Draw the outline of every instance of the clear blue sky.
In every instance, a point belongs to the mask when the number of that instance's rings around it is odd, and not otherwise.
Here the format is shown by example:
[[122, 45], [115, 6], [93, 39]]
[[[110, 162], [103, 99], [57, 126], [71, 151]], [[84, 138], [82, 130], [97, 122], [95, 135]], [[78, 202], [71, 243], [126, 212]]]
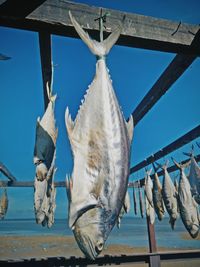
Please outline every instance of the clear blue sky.
[[[0, 159], [20, 181], [30, 180], [34, 179], [35, 168], [33, 164], [33, 153], [35, 137], [36, 118], [43, 115], [44, 108], [43, 104], [42, 81], [39, 50], [37, 33], [8, 28], [0, 27], [0, 52], [13, 58], [7, 61], [0, 61], [0, 88], [1, 92], [0, 105], [0, 120], [1, 124], [0, 139]], [[200, 98], [200, 62], [198, 58], [183, 75], [152, 109], [136, 127], [133, 140], [131, 166], [132, 166], [173, 141], [199, 124], [200, 112], [199, 104]], [[56, 163], [58, 168], [55, 179], [57, 181], [64, 180], [66, 173], [70, 173], [72, 169], [72, 158], [64, 121], [65, 106], [69, 106], [73, 118], [75, 117], [82, 98], [95, 73], [95, 58], [84, 44], [79, 40], [65, 37], [53, 36], [52, 41], [53, 62], [57, 65], [54, 72], [54, 91], [59, 96], [56, 105], [56, 118], [59, 131], [57, 143], [57, 159]], [[107, 62], [119, 102], [126, 118], [131, 113], [173, 58], [174, 54], [125, 47], [115, 46], [108, 55]], [[125, 0], [121, 1], [76, 1], [120, 10], [195, 24], [200, 24], [200, 1], [196, 0], [186, 1], [187, 0], [152, 1], [148, 0], [132, 1]], [[10, 203], [7, 218], [18, 217], [33, 217], [33, 189], [27, 188], [9, 188], [8, 192]], [[67, 201], [65, 189], [57, 189], [57, 204], [56, 217], [66, 218], [67, 208]], [[179, 160], [183, 159], [182, 152], [184, 148], [172, 154]], [[134, 179], [144, 174], [143, 170], [135, 175], [129, 178]], [[5, 179], [1, 173], [0, 178]], [[185, 150], [189, 149], [188, 145]]]

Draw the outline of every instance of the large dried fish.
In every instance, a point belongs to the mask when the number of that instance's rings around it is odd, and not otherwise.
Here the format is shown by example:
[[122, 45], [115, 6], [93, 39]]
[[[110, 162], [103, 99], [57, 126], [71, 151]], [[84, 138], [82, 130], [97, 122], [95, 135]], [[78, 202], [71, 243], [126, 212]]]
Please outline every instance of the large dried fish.
[[145, 197], [145, 202], [146, 212], [146, 216], [148, 217], [151, 224], [154, 224], [155, 220], [155, 213], [154, 209], [151, 204], [150, 204], [148, 199], [147, 198], [146, 194], [144, 197]]
[[77, 114], [75, 121], [72, 121], [68, 108], [66, 111], [66, 125], [74, 159], [74, 165], [71, 180], [68, 184], [68, 188], [71, 188], [69, 194], [69, 225], [72, 229], [76, 240], [80, 248], [85, 255], [94, 260], [102, 250], [110, 232], [116, 223], [126, 195], [129, 172], [130, 150], [133, 132], [133, 120], [131, 115], [128, 123], [125, 121], [112, 86], [112, 84], [105, 61], [105, 57], [120, 35], [121, 27], [115, 30], [106, 40], [99, 42], [92, 40], [86, 32], [81, 27], [69, 12], [73, 25], [83, 41], [87, 44], [89, 48], [97, 57], [96, 70], [96, 74], [94, 79], [88, 90], [84, 100]]
[[3, 220], [4, 219], [7, 212], [8, 206], [8, 200], [7, 191], [5, 188], [4, 191], [0, 199], [0, 220]]
[[181, 218], [185, 227], [189, 233], [192, 238], [196, 238], [198, 236], [199, 230], [199, 219], [198, 206], [194, 199], [192, 197], [190, 184], [185, 174], [184, 169], [186, 166], [186, 164], [183, 165], [178, 163], [174, 160], [174, 162], [179, 169], [180, 171], [180, 176], [178, 194], [178, 201], [180, 212]]
[[177, 197], [177, 193], [175, 187], [167, 170], [168, 162], [162, 166], [160, 167], [162, 168], [164, 172], [162, 188], [162, 194], [164, 203], [167, 211], [170, 217], [169, 223], [171, 224], [172, 229], [174, 229], [175, 222], [178, 217], [178, 210]]
[[153, 163], [154, 170], [155, 172], [154, 171], [153, 188], [153, 202], [155, 211], [159, 220], [163, 220], [162, 219], [164, 215], [165, 209], [164, 211], [164, 206], [162, 196], [162, 187], [160, 182], [159, 179], [157, 172], [157, 168], [156, 168]]

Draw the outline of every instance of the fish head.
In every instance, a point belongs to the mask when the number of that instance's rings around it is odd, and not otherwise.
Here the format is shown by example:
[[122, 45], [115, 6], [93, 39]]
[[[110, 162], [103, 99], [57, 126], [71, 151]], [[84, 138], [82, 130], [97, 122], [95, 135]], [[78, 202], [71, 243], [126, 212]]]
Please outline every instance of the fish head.
[[86, 257], [93, 260], [100, 254], [103, 249], [106, 238], [105, 225], [103, 221], [101, 221], [100, 216], [100, 212], [99, 208], [95, 207], [95, 208], [89, 210], [82, 214], [77, 220], [72, 228], [77, 243], [79, 247]]
[[42, 181], [46, 179], [48, 171], [47, 167], [43, 162], [39, 164], [36, 166], [36, 176], [38, 180]]
[[199, 230], [199, 224], [196, 224], [194, 223], [190, 225], [190, 229], [189, 232], [192, 238], [196, 238], [198, 236]]

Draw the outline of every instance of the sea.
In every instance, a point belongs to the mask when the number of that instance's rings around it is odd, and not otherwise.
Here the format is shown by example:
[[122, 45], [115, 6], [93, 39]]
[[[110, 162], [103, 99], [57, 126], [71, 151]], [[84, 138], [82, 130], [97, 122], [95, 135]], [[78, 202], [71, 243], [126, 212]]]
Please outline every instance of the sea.
[[[66, 219], [56, 219], [54, 225], [49, 229], [40, 225], [36, 224], [35, 219], [5, 219], [0, 222], [0, 236], [39, 236], [43, 235], [48, 236], [48, 235], [63, 236], [72, 236], [73, 234], [69, 228]], [[183, 224], [180, 219], [176, 222], [175, 229], [176, 230], [172, 230], [169, 224], [169, 218], [164, 218], [161, 222], [157, 220], [155, 222], [155, 232], [157, 247], [160, 247], [172, 249], [200, 249], [200, 238], [192, 239], [185, 229]], [[120, 230], [116, 226], [112, 231], [107, 241], [107, 245], [111, 244], [126, 245], [133, 247], [148, 247], [148, 236], [147, 229], [146, 218], [124, 217], [122, 220]]]

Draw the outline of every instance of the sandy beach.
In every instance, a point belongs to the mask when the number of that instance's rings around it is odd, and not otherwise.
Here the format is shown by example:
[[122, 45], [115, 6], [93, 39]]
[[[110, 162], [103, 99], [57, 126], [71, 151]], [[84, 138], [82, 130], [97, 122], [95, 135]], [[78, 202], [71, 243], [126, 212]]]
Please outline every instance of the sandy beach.
[[[72, 236], [50, 236], [43, 235], [45, 236], [1, 236], [0, 247], [0, 259], [4, 260], [13, 259], [11, 260], [24, 259], [36, 258], [38, 259], [50, 257], [64, 257], [68, 258], [73, 256], [78, 257], [83, 257], [83, 255]], [[142, 247], [144, 248], [133, 247], [125, 245], [116, 245], [112, 244], [105, 247], [105, 248], [101, 255], [131, 255], [144, 252], [148, 252], [148, 248]], [[176, 267], [190, 267], [188, 266], [199, 267], [200, 265], [200, 259], [198, 260], [185, 260], [176, 262]], [[175, 266], [173, 262], [162, 262], [162, 266]], [[149, 266], [146, 264], [141, 264], [133, 264], [137, 267]], [[162, 248], [158, 248], [158, 251], [165, 251], [170, 249], [160, 247]], [[119, 266], [128, 266], [124, 264]], [[187, 238], [187, 236], [184, 237]]]

